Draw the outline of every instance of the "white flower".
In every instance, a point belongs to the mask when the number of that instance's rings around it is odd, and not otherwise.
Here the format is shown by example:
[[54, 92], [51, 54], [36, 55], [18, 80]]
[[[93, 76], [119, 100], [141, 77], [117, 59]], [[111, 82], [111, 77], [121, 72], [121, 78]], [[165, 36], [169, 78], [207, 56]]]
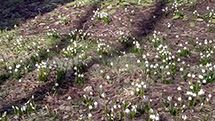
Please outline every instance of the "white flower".
[[156, 116], [153, 114], [149, 116], [149, 118], [154, 120]]
[[88, 93], [91, 95], [93, 95], [93, 92]]
[[187, 119], [187, 116], [186, 115], [182, 115], [182, 119], [185, 120]]
[[17, 69], [21, 67], [21, 65], [19, 64], [17, 65], [16, 66]]
[[156, 115], [155, 120], [158, 121], [159, 119], [159, 115]]
[[58, 86], [60, 85], [57, 83], [55, 83], [56, 88]]
[[90, 112], [88, 115], [88, 118], [91, 118], [92, 116], [92, 114]]
[[195, 78], [195, 74], [192, 74], [192, 78]]
[[16, 72], [18, 72], [18, 69], [13, 70]]
[[181, 91], [182, 90], [181, 87], [177, 87], [177, 90]]
[[97, 107], [98, 106], [98, 102], [94, 102], [94, 106]]
[[125, 113], [130, 113], [130, 110], [127, 108], [125, 111]]
[[188, 95], [192, 95], [192, 92], [191, 91], [187, 91], [186, 95], [187, 94]]
[[210, 98], [213, 96], [210, 94], [207, 96]]
[[204, 84], [208, 82], [204, 79], [203, 81], [202, 79], [202, 83], [204, 83]]
[[191, 74], [190, 73], [186, 76], [191, 77]]
[[92, 105], [89, 105], [88, 109], [89, 108], [90, 111], [93, 107], [92, 106]]
[[171, 26], [171, 24], [169, 22], [167, 26], [169, 29]]
[[101, 85], [99, 85], [99, 87], [101, 90], [103, 86]]
[[136, 88], [136, 92], [139, 92], [141, 90], [138, 88]]
[[110, 80], [110, 76], [108, 74], [106, 77], [107, 80]]
[[203, 95], [205, 93], [203, 89], [200, 89], [199, 93], [198, 91], [198, 95]]
[[180, 97], [178, 97], [178, 101], [181, 101], [183, 99]]
[[71, 100], [71, 96], [67, 96], [69, 97], [66, 99]]
[[173, 99], [171, 98], [173, 97], [169, 96], [166, 98], [170, 101]]
[[26, 105], [22, 106], [21, 109], [22, 111], [26, 111], [27, 107]]
[[117, 105], [114, 105], [113, 108], [116, 109], [117, 107]]
[[101, 96], [103, 98], [105, 98], [105, 93], [102, 93]]
[[9, 70], [12, 70], [12, 68], [13, 67], [9, 66]]
[[203, 76], [202, 75], [198, 75], [199, 79], [203, 79]]
[[185, 105], [181, 106], [184, 108], [187, 106]]
[[150, 119], [158, 121], [159, 119], [159, 115], [151, 114], [149, 117]]

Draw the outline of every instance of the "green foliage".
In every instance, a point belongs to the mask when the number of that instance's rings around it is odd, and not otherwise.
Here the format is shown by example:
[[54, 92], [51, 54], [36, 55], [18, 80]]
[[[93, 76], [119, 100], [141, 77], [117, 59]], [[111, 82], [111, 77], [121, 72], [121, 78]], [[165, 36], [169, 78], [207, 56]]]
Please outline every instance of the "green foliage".
[[75, 79], [75, 84], [80, 85], [78, 86], [83, 86], [85, 82], [85, 78], [81, 76], [83, 75], [80, 74], [76, 76]]
[[21, 116], [25, 114], [29, 115], [34, 112], [35, 112], [37, 107], [34, 102], [27, 102], [26, 104], [21, 107], [16, 106], [12, 106], [14, 113], [15, 114], [18, 116]]
[[215, 33], [215, 26], [209, 26], [208, 28], [208, 32], [213, 33]]
[[58, 69], [57, 72], [57, 82], [59, 82], [65, 79], [66, 73], [67, 72], [63, 69]]
[[1, 115], [3, 116], [0, 116], [0, 121], [9, 121], [9, 120], [7, 116], [7, 112], [5, 112]]
[[50, 70], [47, 68], [40, 68], [38, 72], [38, 80], [41, 81], [45, 82], [48, 81], [48, 77]]
[[205, 65], [206, 65], [211, 62], [211, 59], [206, 57], [207, 58], [201, 58], [200, 63], [200, 64]]
[[182, 57], [186, 57], [192, 54], [190, 52], [188, 49], [182, 49], [180, 53], [178, 54]]
[[92, 98], [85, 96], [87, 97], [82, 97], [82, 102], [86, 107], [94, 105], [93, 104], [94, 100]]
[[49, 31], [47, 34], [47, 35], [50, 40], [51, 44], [52, 42], [51, 41], [54, 41], [60, 38], [60, 34], [55, 30], [51, 30], [53, 31]]
[[204, 76], [204, 81], [205, 79], [207, 83], [215, 83], [215, 73], [213, 72], [209, 72], [208, 74]]
[[181, 12], [179, 11], [175, 11], [172, 18], [174, 20], [180, 19], [184, 19], [185, 15]]

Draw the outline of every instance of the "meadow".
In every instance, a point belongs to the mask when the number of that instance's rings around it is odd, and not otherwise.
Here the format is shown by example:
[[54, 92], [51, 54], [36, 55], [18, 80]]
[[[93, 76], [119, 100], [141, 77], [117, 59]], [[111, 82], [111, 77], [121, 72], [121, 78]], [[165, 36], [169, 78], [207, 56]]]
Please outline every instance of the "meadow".
[[1, 2], [0, 8], [0, 121], [111, 121], [215, 121], [215, 4], [215, 0], [48, 0], [9, 0]]

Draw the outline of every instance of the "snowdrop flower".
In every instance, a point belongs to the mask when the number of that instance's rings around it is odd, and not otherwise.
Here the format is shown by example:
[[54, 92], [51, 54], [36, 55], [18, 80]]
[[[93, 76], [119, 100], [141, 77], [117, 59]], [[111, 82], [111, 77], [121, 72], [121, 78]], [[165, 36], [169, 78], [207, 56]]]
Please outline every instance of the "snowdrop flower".
[[200, 78], [198, 79], [203, 79], [203, 76], [201, 75], [197, 76]]
[[192, 100], [192, 97], [189, 96], [188, 99], [189, 101]]
[[92, 114], [90, 112], [88, 115], [88, 118], [91, 118], [92, 116]]
[[204, 94], [205, 93], [203, 89], [200, 89], [200, 91], [198, 93], [199, 96]]
[[159, 119], [159, 115], [151, 114], [149, 117], [150, 119], [158, 121]]
[[114, 105], [113, 108], [116, 109], [117, 107], [117, 105]]
[[205, 80], [202, 80], [203, 85], [204, 84], [208, 82], [204, 79]]
[[92, 105], [89, 105], [88, 109], [89, 108], [90, 111], [93, 107], [92, 106]]
[[103, 98], [105, 98], [105, 93], [102, 93], [101, 96]]
[[106, 77], [107, 80], [110, 80], [110, 76], [108, 74]]
[[173, 97], [169, 96], [166, 98], [170, 101], [173, 99], [171, 98]]
[[183, 99], [180, 97], [178, 97], [178, 101], [181, 101]]
[[13, 71], [18, 72], [18, 69], [17, 68]]
[[94, 106], [97, 107], [98, 106], [98, 102], [94, 102]]
[[130, 111], [128, 108], [125, 110], [125, 114], [126, 112], [127, 114], [131, 112]]
[[210, 8], [208, 5], [206, 9], [209, 10]]
[[177, 87], [177, 90], [181, 91], [182, 90], [181, 87]]
[[18, 63], [16, 66], [17, 69], [21, 67], [20, 63], [19, 65]]
[[69, 97], [66, 99], [71, 100], [71, 96], [67, 96]]
[[196, 77], [195, 74], [192, 74], [192, 78], [195, 78]]
[[191, 74], [189, 72], [187, 76], [190, 77], [191, 77]]
[[187, 116], [186, 115], [182, 115], [182, 119], [185, 120], [187, 119]]
[[12, 70], [12, 68], [13, 67], [9, 66], [9, 70]]

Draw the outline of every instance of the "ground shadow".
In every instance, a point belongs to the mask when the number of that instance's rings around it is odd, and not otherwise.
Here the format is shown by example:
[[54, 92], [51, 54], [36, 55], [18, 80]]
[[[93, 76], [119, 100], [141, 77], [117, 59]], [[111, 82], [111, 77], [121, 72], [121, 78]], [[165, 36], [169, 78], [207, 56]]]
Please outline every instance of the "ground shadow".
[[5, 29], [9, 30], [14, 28], [14, 26], [26, 21], [28, 19], [33, 18], [38, 15], [42, 15], [55, 9], [58, 5], [62, 5], [75, 0], [0, 0], [0, 30], [4, 30]]

